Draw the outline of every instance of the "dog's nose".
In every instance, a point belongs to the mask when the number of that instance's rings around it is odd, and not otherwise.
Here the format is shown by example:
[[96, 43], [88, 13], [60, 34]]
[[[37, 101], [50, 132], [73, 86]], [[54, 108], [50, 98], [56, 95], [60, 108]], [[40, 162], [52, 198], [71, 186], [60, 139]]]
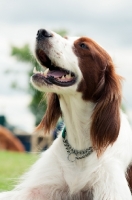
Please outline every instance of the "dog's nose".
[[39, 40], [46, 38], [53, 37], [52, 33], [51, 33], [48, 31], [44, 29], [39, 29], [41, 30], [38, 30], [36, 39]]

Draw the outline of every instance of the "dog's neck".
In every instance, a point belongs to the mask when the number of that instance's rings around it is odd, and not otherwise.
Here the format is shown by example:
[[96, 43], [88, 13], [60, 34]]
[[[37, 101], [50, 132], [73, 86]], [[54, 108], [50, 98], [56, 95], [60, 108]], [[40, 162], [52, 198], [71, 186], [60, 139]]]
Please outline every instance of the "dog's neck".
[[67, 134], [67, 138], [69, 142], [72, 147], [78, 150], [82, 150], [91, 146], [92, 146], [90, 138], [90, 134], [91, 118], [93, 111], [95, 105], [93, 103], [86, 101], [83, 100], [81, 96], [81, 94], [71, 95], [66, 95], [61, 95], [60, 98], [60, 104], [64, 120], [66, 127]]

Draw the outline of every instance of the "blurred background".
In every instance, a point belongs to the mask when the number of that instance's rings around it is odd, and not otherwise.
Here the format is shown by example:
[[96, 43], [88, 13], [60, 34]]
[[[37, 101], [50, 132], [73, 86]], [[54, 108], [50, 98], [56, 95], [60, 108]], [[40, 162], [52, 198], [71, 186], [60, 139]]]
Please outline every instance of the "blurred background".
[[[34, 47], [37, 30], [41, 28], [47, 28], [56, 31], [62, 35], [81, 36], [89, 36], [106, 49], [113, 59], [118, 73], [125, 78], [123, 82], [123, 109], [127, 113], [130, 123], [132, 124], [132, 0], [47, 0], [49, 1], [41, 0], [0, 0], [0, 125], [0, 150], [11, 150], [20, 152], [27, 151], [39, 151], [35, 148], [36, 143], [40, 145], [40, 149], [46, 149], [53, 139], [53, 137], [49, 139], [45, 138], [46, 144], [41, 137], [32, 139], [32, 135], [35, 126], [39, 123], [41, 118], [45, 111], [46, 105], [44, 100], [42, 101], [43, 94], [40, 93], [33, 89], [30, 83], [30, 77], [34, 66], [39, 67], [34, 58]], [[1, 158], [6, 164], [2, 167], [0, 167], [0, 180], [5, 180], [5, 174], [2, 179], [3, 170], [8, 166], [7, 160], [13, 156], [2, 154], [0, 154]], [[3, 182], [0, 182], [0, 187], [3, 189], [11, 189], [4, 185]], [[17, 157], [14, 162], [20, 162]]]

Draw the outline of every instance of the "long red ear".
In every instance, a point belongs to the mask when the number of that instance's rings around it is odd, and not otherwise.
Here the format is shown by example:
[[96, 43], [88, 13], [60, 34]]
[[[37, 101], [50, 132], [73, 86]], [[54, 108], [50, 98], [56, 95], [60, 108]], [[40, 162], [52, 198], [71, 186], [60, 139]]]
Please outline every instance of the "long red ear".
[[[121, 94], [121, 77], [116, 74], [114, 68], [113, 64], [111, 62], [107, 68], [105, 72], [104, 76], [101, 81], [103, 83], [99, 83], [99, 87], [97, 89], [95, 96], [98, 96], [99, 99], [97, 100], [95, 108], [92, 116], [91, 137], [93, 145], [97, 151], [99, 155], [109, 144], [113, 144], [116, 140], [118, 136], [120, 127], [120, 114]], [[100, 84], [102, 89], [100, 91]]]
[[47, 109], [45, 114], [42, 120], [38, 126], [37, 126], [36, 130], [44, 129], [44, 133], [49, 133], [51, 129], [55, 129], [53, 128], [55, 127], [58, 120], [61, 115], [61, 111], [59, 102], [59, 98], [58, 98], [57, 94], [53, 93], [49, 93], [51, 94], [48, 94], [47, 99]]

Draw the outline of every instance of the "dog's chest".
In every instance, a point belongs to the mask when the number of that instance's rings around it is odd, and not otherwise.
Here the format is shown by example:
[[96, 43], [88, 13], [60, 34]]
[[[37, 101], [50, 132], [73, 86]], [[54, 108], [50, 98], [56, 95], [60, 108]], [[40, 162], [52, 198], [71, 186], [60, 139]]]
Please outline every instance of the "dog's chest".
[[57, 200], [65, 200], [63, 199], [68, 200], [93, 200], [93, 196], [92, 191], [88, 190], [90, 191], [81, 191], [75, 194], [71, 195], [69, 194], [69, 190], [67, 191], [61, 193], [61, 194], [55, 196], [57, 196]]
[[[72, 171], [68, 170], [68, 172], [64, 174], [63, 175], [65, 184], [64, 185], [66, 184], [67, 192], [66, 191], [67, 195], [64, 199], [64, 197], [61, 199], [70, 200], [93, 200], [93, 195], [91, 186], [90, 181], [89, 181], [87, 176], [86, 175], [85, 170], [84, 169], [84, 174], [82, 171], [73, 169]], [[62, 194], [62, 196], [64, 195], [66, 194]], [[65, 189], [65, 186], [64, 187]], [[62, 190], [63, 192], [63, 189]]]

